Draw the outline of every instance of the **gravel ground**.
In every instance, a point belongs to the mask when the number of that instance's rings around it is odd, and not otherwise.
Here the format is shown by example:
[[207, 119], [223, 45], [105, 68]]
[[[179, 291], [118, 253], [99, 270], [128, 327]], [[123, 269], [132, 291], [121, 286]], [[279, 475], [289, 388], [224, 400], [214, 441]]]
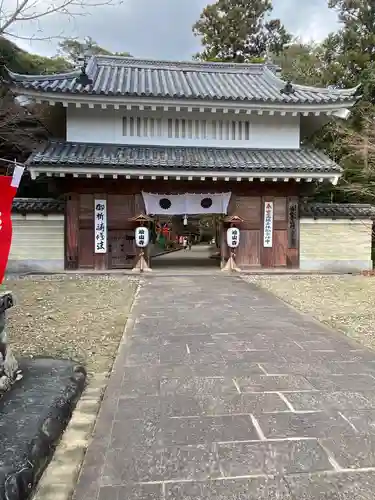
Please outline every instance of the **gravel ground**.
[[136, 286], [136, 279], [127, 277], [92, 276], [62, 276], [26, 277], [6, 280], [1, 287], [11, 290], [15, 294], [17, 305], [9, 311], [7, 321], [10, 346], [18, 357], [27, 357], [44, 356], [76, 360], [84, 365], [90, 374], [107, 372], [111, 367], [121, 338]]
[[320, 321], [334, 328], [343, 332], [350, 337], [362, 343], [368, 347], [375, 349], [375, 278], [360, 276], [340, 276], [333, 275], [329, 276], [244, 276], [245, 280], [256, 284], [272, 292], [277, 296], [304, 312], [309, 313]]

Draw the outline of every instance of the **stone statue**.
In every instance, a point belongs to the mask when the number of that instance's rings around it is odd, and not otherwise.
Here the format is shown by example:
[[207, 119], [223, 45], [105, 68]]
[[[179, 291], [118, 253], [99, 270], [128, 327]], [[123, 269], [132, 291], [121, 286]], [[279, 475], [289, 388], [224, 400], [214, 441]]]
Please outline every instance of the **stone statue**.
[[13, 295], [9, 292], [0, 292], [0, 394], [8, 390], [17, 379], [19, 374], [18, 364], [7, 342], [6, 321], [6, 311], [14, 305]]

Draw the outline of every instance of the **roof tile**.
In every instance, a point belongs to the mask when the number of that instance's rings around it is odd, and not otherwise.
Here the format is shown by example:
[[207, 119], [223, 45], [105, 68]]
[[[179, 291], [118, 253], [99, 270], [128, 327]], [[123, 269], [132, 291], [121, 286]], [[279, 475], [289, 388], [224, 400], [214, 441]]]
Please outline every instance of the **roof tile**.
[[32, 154], [27, 163], [31, 166], [53, 165], [60, 166], [94, 166], [129, 167], [129, 169], [173, 169], [187, 170], [255, 172], [318, 173], [341, 173], [341, 168], [320, 151], [305, 148], [296, 150], [226, 149], [221, 148], [140, 146], [62, 142], [51, 142], [45, 146], [43, 150]]
[[342, 218], [353, 219], [364, 218], [375, 219], [375, 206], [368, 204], [350, 204], [338, 203], [334, 204], [324, 203], [308, 203], [306, 204], [302, 204], [300, 208], [300, 216], [310, 218], [329, 218], [338, 219]]
[[181, 99], [208, 101], [220, 100], [225, 101], [258, 102], [294, 104], [329, 104], [353, 101], [356, 89], [344, 90], [307, 87], [293, 84], [294, 93], [289, 94], [281, 93], [286, 83], [275, 74], [275, 67], [264, 64], [243, 64], [148, 61], [116, 56], [93, 56], [88, 63], [86, 72], [92, 83], [85, 86], [79, 83], [80, 70], [58, 75], [21, 75], [8, 71], [10, 78], [16, 87], [43, 92], [117, 96]]
[[12, 206], [12, 212], [21, 214], [30, 213], [41, 213], [45, 214], [56, 213], [63, 213], [65, 205], [63, 200], [58, 200], [50, 198], [14, 198]]
[[[300, 205], [300, 216], [308, 218], [358, 219], [371, 219], [375, 220], [375, 206], [368, 204], [343, 204], [317, 203], [311, 202]], [[13, 202], [12, 212], [21, 214], [30, 213], [41, 213], [45, 214], [54, 213], [64, 213], [65, 204], [63, 200], [59, 200], [48, 198], [15, 198]]]

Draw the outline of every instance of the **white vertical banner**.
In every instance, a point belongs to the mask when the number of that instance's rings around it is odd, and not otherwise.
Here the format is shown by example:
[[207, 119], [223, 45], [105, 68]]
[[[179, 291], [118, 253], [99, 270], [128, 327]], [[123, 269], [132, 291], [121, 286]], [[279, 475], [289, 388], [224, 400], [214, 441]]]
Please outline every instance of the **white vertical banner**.
[[263, 246], [267, 248], [271, 248], [272, 247], [273, 239], [273, 202], [265, 202], [264, 207], [264, 231], [263, 235], [264, 237]]
[[95, 253], [99, 253], [103, 254], [107, 252], [107, 204], [106, 200], [99, 199], [95, 199], [95, 229], [94, 233], [95, 241]]

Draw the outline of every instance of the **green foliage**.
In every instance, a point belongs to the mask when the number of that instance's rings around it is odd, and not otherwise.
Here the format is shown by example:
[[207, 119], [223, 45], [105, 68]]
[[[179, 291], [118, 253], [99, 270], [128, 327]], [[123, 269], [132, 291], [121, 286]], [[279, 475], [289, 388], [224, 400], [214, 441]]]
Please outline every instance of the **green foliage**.
[[341, 29], [336, 33], [329, 36], [324, 43], [325, 53], [328, 63], [337, 68], [337, 74], [334, 76], [338, 84], [349, 86], [355, 85], [360, 80], [363, 71], [373, 59], [375, 44], [375, 3], [371, 0], [329, 0], [329, 7], [337, 11], [341, 25]]
[[272, 57], [282, 68], [284, 77], [298, 83], [324, 87], [331, 85], [341, 88], [348, 88], [361, 85], [360, 91], [361, 97], [352, 110], [352, 115], [347, 122], [333, 121], [317, 133], [312, 139], [315, 146], [323, 150], [343, 167], [344, 174], [337, 188], [320, 187], [314, 196], [321, 201], [375, 202], [375, 131], [374, 127], [375, 107], [375, 2], [371, 0], [329, 0], [329, 6], [337, 12], [340, 23], [339, 31], [332, 33], [320, 44], [311, 44], [307, 45], [295, 43], [291, 45], [280, 55]]
[[59, 50], [62, 56], [68, 60], [73, 63], [77, 63], [82, 56], [86, 51], [91, 55], [106, 55], [110, 56], [113, 55], [127, 57], [132, 57], [130, 53], [126, 52], [112, 52], [98, 45], [90, 36], [83, 42], [76, 39], [66, 39], [59, 43]]
[[218, 0], [213, 4], [207, 6], [201, 14], [200, 18], [193, 27], [194, 34], [200, 37], [204, 50], [195, 57], [199, 59], [208, 61], [241, 62], [254, 62], [254, 58], [264, 58], [271, 52], [279, 54], [291, 38], [284, 27], [278, 19], [271, 19], [272, 5], [271, 0]]
[[324, 50], [322, 45], [314, 42], [308, 43], [303, 43], [298, 39], [294, 39], [291, 44], [286, 47], [282, 53], [278, 55], [274, 54], [271, 55], [272, 61], [281, 67], [282, 71], [282, 77], [287, 80], [300, 84], [318, 87], [325, 87], [333, 84], [331, 70], [326, 64]]
[[101, 47], [89, 37], [84, 43], [74, 39], [67, 39], [59, 43], [59, 49], [60, 55], [51, 58], [29, 53], [19, 48], [16, 44], [5, 38], [0, 38], [0, 56], [1, 62], [14, 72], [26, 74], [44, 74], [61, 73], [69, 71], [73, 69], [77, 63], [80, 56], [82, 56], [87, 49], [91, 55], [114, 55], [132, 57], [128, 52], [119, 52], [113, 53]]
[[15, 72], [27, 74], [47, 74], [68, 71], [71, 67], [67, 60], [61, 57], [50, 58], [28, 53], [7, 39], [0, 37], [0, 56], [2, 63]]
[[341, 25], [337, 33], [329, 35], [322, 45], [322, 50], [326, 66], [331, 78], [330, 83], [342, 87], [352, 87], [361, 84], [361, 99], [353, 109], [352, 117], [345, 125], [340, 123], [332, 124], [331, 128], [335, 135], [328, 146], [328, 153], [336, 149], [339, 160], [344, 169], [344, 176], [339, 186], [340, 196], [353, 201], [375, 202], [375, 134], [374, 127], [375, 105], [375, 65], [374, 61], [375, 45], [375, 2], [371, 0], [329, 0], [329, 6], [337, 11]]

